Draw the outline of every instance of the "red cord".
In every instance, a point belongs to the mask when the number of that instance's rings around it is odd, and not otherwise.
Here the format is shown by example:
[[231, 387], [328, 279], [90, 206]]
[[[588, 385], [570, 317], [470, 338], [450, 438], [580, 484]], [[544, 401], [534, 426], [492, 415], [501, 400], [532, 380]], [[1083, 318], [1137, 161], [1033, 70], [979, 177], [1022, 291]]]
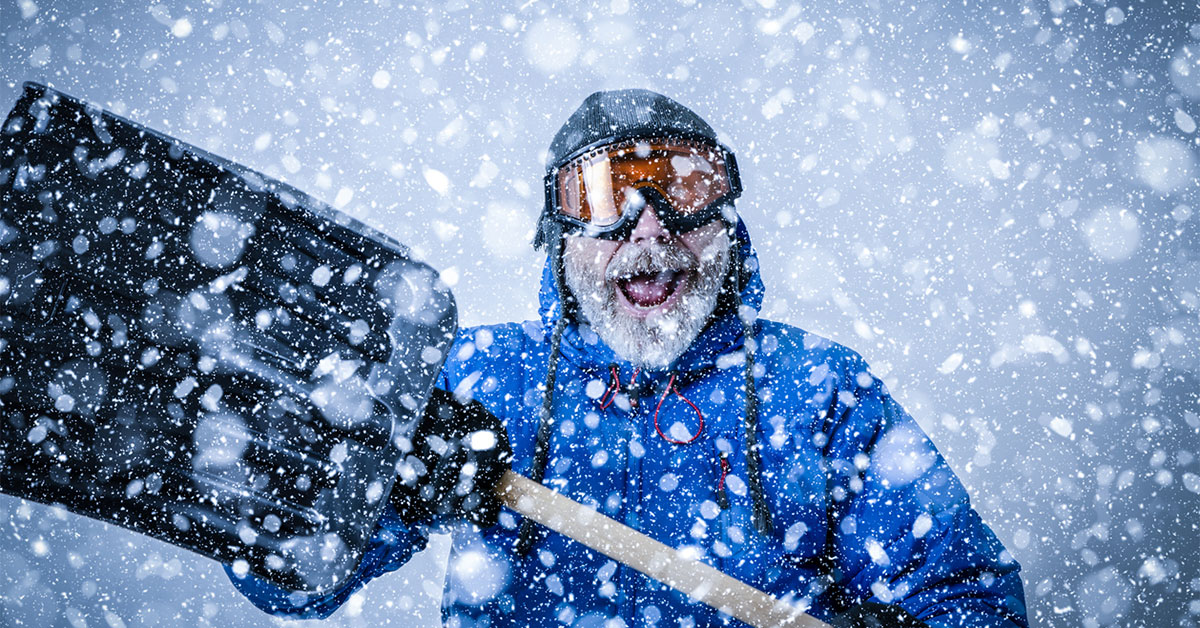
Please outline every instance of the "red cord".
[[[621, 388], [620, 376], [616, 365], [610, 365], [610, 371], [611, 375], [609, 385], [604, 394], [600, 399], [601, 409], [606, 409], [614, 402]], [[636, 368], [633, 373], [627, 388], [633, 388], [641, 368]], [[636, 405], [636, 400], [631, 400], [631, 405]]]
[[726, 478], [731, 469], [730, 464], [727, 459], [727, 455], [722, 451], [720, 454], [720, 466], [721, 472], [717, 490], [718, 492], [724, 491]]
[[606, 409], [614, 402], [620, 386], [619, 377], [616, 365], [610, 366], [611, 374], [609, 385], [604, 394], [600, 399], [601, 405], [601, 409]]
[[[703, 431], [704, 427], [704, 418], [698, 407], [691, 401], [685, 397], [674, 387], [674, 382], [676, 377], [673, 373], [669, 379], [667, 389], [659, 401], [655, 409], [654, 418], [654, 427], [659, 436], [670, 443], [680, 445], [686, 445], [695, 441]], [[699, 425], [697, 431], [687, 441], [674, 439], [666, 435], [661, 429], [659, 425], [659, 412], [668, 395], [672, 392], [695, 410], [699, 419]]]

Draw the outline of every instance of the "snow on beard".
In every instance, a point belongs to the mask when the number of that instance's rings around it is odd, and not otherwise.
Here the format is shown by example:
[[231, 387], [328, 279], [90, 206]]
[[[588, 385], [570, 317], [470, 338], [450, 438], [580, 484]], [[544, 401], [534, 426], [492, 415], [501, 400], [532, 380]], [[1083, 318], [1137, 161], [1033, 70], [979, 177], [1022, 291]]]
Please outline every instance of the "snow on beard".
[[[585, 320], [605, 343], [620, 357], [639, 367], [653, 369], [665, 369], [687, 349], [703, 329], [717, 304], [719, 292], [728, 267], [730, 242], [726, 230], [721, 230], [702, 252], [699, 258], [675, 239], [651, 241], [649, 245], [625, 244], [610, 261], [605, 270], [574, 256], [565, 256], [564, 273], [567, 286], [576, 297]], [[618, 301], [617, 291], [622, 280], [632, 276], [662, 276], [673, 271], [686, 275], [675, 282], [674, 290], [679, 292], [678, 299], [668, 307], [642, 318], [630, 315]], [[626, 282], [626, 290], [637, 290]], [[655, 291], [642, 286], [644, 292]]]

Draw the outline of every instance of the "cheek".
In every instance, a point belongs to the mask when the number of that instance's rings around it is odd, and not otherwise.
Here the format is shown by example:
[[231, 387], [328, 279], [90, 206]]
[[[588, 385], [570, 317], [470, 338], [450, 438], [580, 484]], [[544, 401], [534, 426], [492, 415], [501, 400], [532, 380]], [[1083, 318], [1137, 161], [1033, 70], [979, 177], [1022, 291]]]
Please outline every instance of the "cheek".
[[614, 242], [590, 238], [574, 237], [568, 239], [564, 248], [564, 264], [573, 266], [590, 274], [597, 274], [602, 276], [618, 245]]
[[711, 223], [682, 236], [683, 243], [702, 263], [713, 260], [724, 250], [729, 248], [730, 242], [723, 225], [718, 221]]

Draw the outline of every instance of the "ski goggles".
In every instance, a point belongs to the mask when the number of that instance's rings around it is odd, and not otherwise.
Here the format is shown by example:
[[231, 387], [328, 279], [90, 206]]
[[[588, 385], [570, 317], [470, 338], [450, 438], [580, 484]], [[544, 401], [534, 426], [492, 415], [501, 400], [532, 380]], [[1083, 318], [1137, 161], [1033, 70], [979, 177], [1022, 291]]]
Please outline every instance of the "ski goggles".
[[586, 148], [545, 177], [546, 202], [552, 216], [570, 232], [580, 232], [590, 237], [616, 240], [627, 239], [645, 206], [653, 206], [657, 217], [666, 229], [673, 233], [685, 233], [710, 222], [739, 196], [742, 190], [734, 155], [725, 146], [708, 141], [662, 138], [654, 139], [638, 138]]

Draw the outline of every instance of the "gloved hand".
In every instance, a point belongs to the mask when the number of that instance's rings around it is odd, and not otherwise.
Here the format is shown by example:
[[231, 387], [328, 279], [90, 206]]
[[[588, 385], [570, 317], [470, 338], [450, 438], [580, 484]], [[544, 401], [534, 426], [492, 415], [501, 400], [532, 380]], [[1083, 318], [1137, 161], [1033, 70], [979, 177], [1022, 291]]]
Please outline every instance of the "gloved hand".
[[899, 606], [887, 605], [874, 602], [862, 602], [832, 620], [831, 624], [832, 628], [927, 628], [925, 624]]
[[398, 475], [391, 494], [391, 502], [402, 519], [409, 523], [422, 522], [444, 523], [463, 518], [481, 527], [490, 527], [497, 523], [500, 504], [491, 491], [510, 464], [512, 454], [506, 431], [500, 421], [477, 402], [461, 403], [449, 392], [435, 388], [410, 440], [411, 450], [405, 451], [398, 465]]

